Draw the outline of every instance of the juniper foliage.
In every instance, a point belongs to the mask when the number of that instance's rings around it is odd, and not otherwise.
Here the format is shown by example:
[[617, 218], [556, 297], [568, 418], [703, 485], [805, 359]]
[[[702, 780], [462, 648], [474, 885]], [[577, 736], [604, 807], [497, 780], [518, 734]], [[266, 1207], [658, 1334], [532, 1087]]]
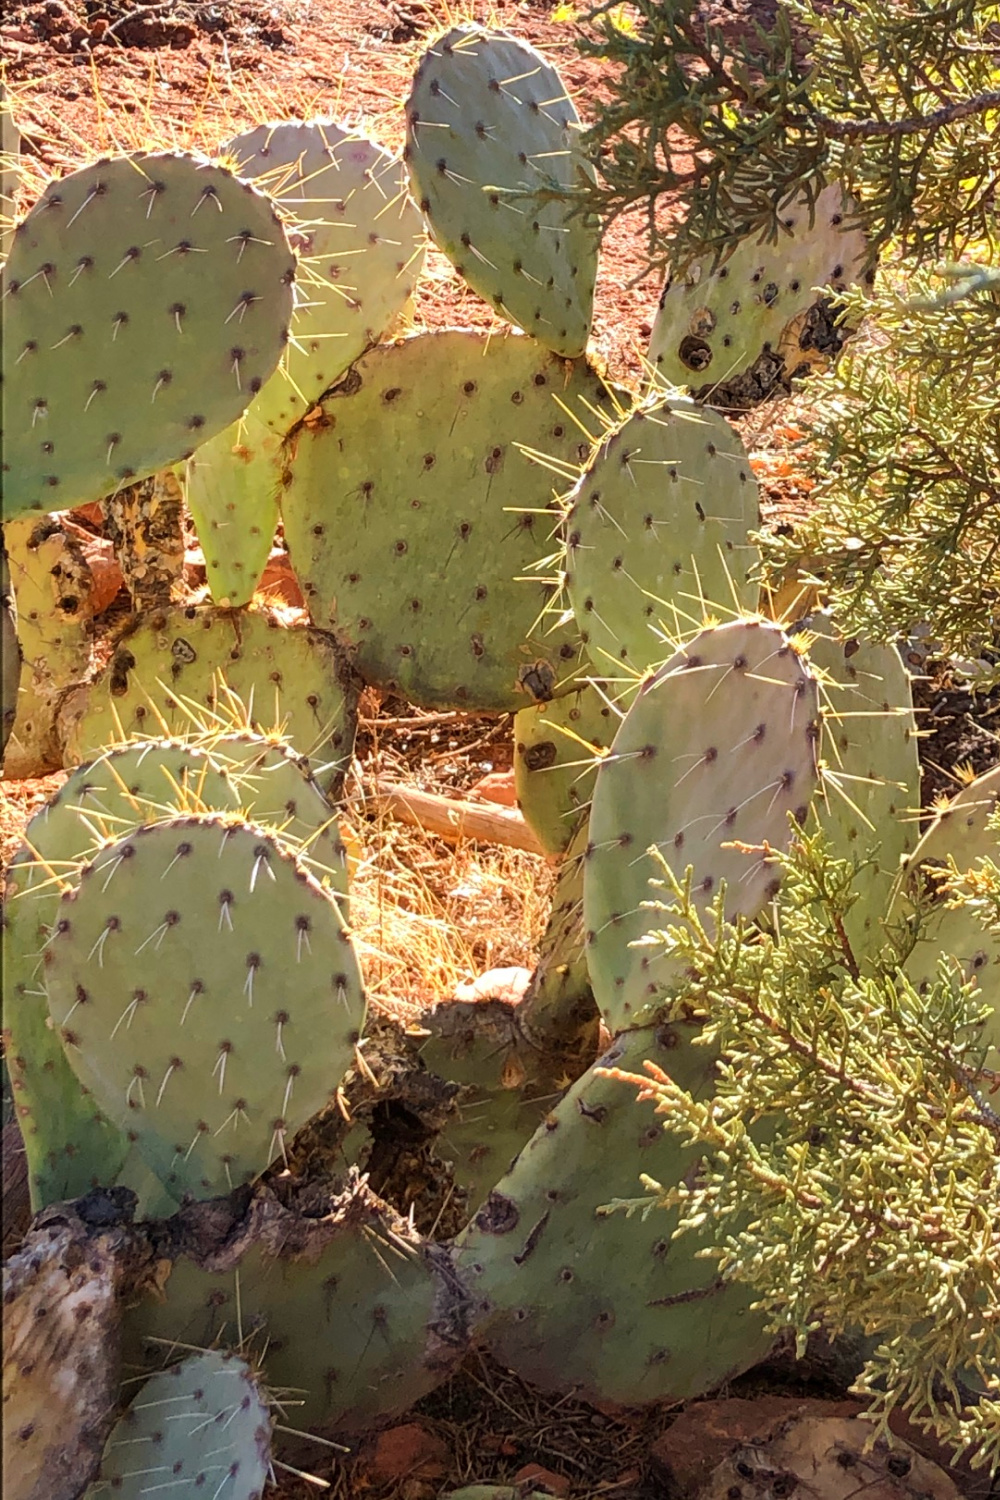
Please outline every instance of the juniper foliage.
[[[667, 1191], [647, 1178], [648, 1198], [615, 1202], [605, 1211], [643, 1212], [680, 1207], [679, 1235], [712, 1221], [717, 1227], [715, 1245], [701, 1253], [718, 1258], [722, 1272], [751, 1284], [778, 1327], [793, 1326], [801, 1342], [818, 1326], [835, 1333], [858, 1328], [878, 1339], [858, 1382], [879, 1431], [897, 1405], [981, 1466], [1000, 1467], [1000, 1119], [991, 1106], [975, 1025], [983, 1006], [945, 958], [928, 993], [917, 993], [899, 969], [912, 935], [892, 933], [878, 962], [859, 965], [844, 932], [855, 869], [827, 854], [820, 837], [801, 837], [783, 859], [784, 881], [768, 930], [725, 921], [722, 894], [707, 918], [692, 904], [688, 887], [664, 867], [662, 925], [646, 942], [681, 957], [691, 977], [678, 1006], [705, 1018], [701, 1043], [720, 1052], [715, 1097], [696, 1100], [652, 1064], [646, 1078], [620, 1074], [654, 1102], [666, 1128], [703, 1152], [700, 1175]], [[985, 919], [996, 918], [1000, 873], [993, 867], [992, 906]], [[966, 898], [961, 881], [955, 881], [954, 899]]]

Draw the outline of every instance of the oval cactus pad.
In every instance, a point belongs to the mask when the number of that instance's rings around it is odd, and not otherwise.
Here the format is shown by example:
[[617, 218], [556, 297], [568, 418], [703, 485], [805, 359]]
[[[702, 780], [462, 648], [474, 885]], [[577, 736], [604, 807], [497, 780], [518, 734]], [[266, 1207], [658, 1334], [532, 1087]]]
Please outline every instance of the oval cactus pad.
[[692, 896], [703, 909], [712, 905], [725, 881], [727, 917], [756, 914], [777, 887], [778, 873], [762, 849], [788, 847], [790, 813], [804, 821], [817, 784], [818, 689], [815, 679], [777, 626], [751, 619], [707, 629], [696, 636], [644, 684], [616, 734], [609, 756], [599, 766], [593, 800], [584, 881], [584, 917], [588, 962], [595, 998], [611, 1031], [632, 1025], [682, 973], [679, 965], [646, 946], [632, 946], [650, 932], [668, 925], [667, 915], [642, 906], [662, 894], [648, 883], [663, 872], [647, 851], [654, 844], [679, 879], [693, 866]]
[[433, 238], [469, 284], [501, 313], [560, 355], [575, 356], [585, 351], [591, 322], [598, 249], [597, 224], [569, 214], [561, 196], [591, 170], [578, 146], [579, 119], [558, 73], [535, 49], [504, 32], [469, 25], [452, 28], [429, 47], [417, 68], [406, 109], [407, 141], [405, 156], [415, 196], [428, 219]]
[[197, 445], [234, 421], [273, 372], [284, 348], [292, 309], [293, 258], [281, 224], [266, 198], [216, 164], [189, 156], [156, 153], [98, 162], [51, 184], [17, 230], [3, 279], [5, 368], [3, 487], [4, 518], [78, 505], [190, 455]]
[[781, 227], [776, 242], [762, 244], [758, 237], [742, 241], [727, 260], [713, 269], [710, 259], [695, 261], [681, 276], [667, 281], [651, 333], [648, 358], [658, 381], [697, 388], [726, 383], [747, 368], [765, 351], [778, 349], [784, 329], [818, 300], [818, 289], [830, 285], [839, 291], [858, 277], [865, 261], [866, 243], [861, 231], [844, 226], [849, 215], [840, 186], [831, 185], [818, 195], [812, 214], [804, 197], [784, 206], [781, 212]]
[[120, 640], [110, 661], [96, 680], [68, 698], [60, 723], [68, 763], [85, 761], [106, 746], [132, 736], [191, 733], [197, 728], [232, 728], [235, 718], [261, 734], [282, 726], [285, 739], [297, 754], [312, 757], [314, 774], [325, 792], [338, 785], [352, 753], [356, 723], [357, 688], [349, 680], [334, 642], [323, 631], [284, 624], [278, 614], [262, 610], [229, 611], [208, 606], [180, 606], [140, 617]]
[[101, 1500], [104, 1495], [133, 1500], [164, 1490], [176, 1500], [261, 1500], [270, 1469], [271, 1416], [249, 1364], [232, 1354], [211, 1350], [188, 1358], [146, 1381], [109, 1435], [98, 1475], [83, 1500]]
[[748, 538], [759, 523], [758, 492], [746, 451], [736, 432], [722, 416], [689, 400], [676, 399], [637, 409], [601, 444], [574, 492], [566, 524], [566, 584], [580, 631], [598, 672], [609, 672], [622, 660], [638, 672], [665, 661], [679, 640], [701, 628], [707, 616], [740, 615], [756, 608], [758, 589], [747, 577], [759, 554]]
[[279, 841], [253, 825], [196, 816], [142, 827], [100, 852], [78, 887], [64, 895], [44, 966], [50, 1011], [73, 1067], [109, 1118], [135, 1140], [149, 1165], [172, 1194], [202, 1197], [225, 1193], [262, 1172], [301, 1125], [326, 1104], [352, 1061], [366, 1010], [354, 949], [336, 903]]
[[552, 502], [553, 474], [520, 452], [521, 444], [574, 467], [591, 449], [575, 419], [598, 427], [594, 407], [608, 405], [608, 390], [583, 360], [570, 366], [520, 334], [492, 338], [467, 329], [418, 334], [366, 353], [323, 404], [323, 420], [301, 431], [282, 502], [286, 543], [314, 622], [336, 634], [363, 678], [427, 707], [515, 709], [550, 697], [576, 670], [579, 648], [577, 630], [552, 623], [546, 611], [555, 586], [533, 569], [556, 548], [552, 537], [561, 515]]

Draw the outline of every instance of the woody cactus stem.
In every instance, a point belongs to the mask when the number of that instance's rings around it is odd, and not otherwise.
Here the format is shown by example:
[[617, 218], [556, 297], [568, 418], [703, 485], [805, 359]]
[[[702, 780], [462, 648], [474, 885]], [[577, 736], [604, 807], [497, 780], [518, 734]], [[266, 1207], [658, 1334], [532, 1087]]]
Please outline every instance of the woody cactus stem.
[[137, 483], [112, 492], [102, 501], [105, 523], [135, 610], [139, 612], [168, 607], [180, 597], [185, 548], [183, 520], [184, 500], [181, 484], [172, 470], [166, 468]]

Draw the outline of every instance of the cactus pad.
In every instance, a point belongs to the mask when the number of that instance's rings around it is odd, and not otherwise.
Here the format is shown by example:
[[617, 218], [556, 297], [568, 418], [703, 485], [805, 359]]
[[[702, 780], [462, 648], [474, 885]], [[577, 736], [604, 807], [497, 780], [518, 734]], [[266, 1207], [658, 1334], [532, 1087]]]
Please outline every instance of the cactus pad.
[[465, 330], [444, 330], [410, 337], [366, 353], [323, 404], [323, 421], [301, 432], [283, 501], [286, 543], [314, 622], [338, 635], [363, 678], [427, 707], [515, 709], [550, 697], [572, 678], [578, 659], [577, 632], [542, 618], [552, 588], [528, 573], [551, 551], [558, 512], [551, 508], [552, 476], [518, 451], [522, 444], [574, 465], [580, 461], [581, 433], [567, 412], [594, 423], [585, 405], [608, 404], [607, 390], [583, 360], [570, 367], [519, 334], [496, 338]]
[[190, 1357], [147, 1380], [110, 1433], [96, 1479], [86, 1493], [85, 1500], [116, 1496], [124, 1500], [140, 1500], [160, 1487], [178, 1500], [261, 1500], [270, 1467], [271, 1417], [253, 1372], [245, 1361], [229, 1353], [210, 1351]]
[[534, 49], [504, 32], [464, 24], [433, 41], [418, 65], [406, 107], [407, 141], [405, 155], [415, 197], [427, 217], [433, 237], [471, 287], [503, 314], [560, 356], [574, 357], [584, 352], [590, 331], [598, 244], [597, 224], [569, 214], [560, 194], [577, 187], [592, 171], [578, 145], [579, 118], [557, 71]]
[[182, 458], [237, 417], [278, 364], [291, 316], [294, 262], [282, 227], [267, 199], [217, 165], [190, 156], [137, 154], [93, 164], [50, 184], [16, 232], [4, 276], [5, 348], [3, 496], [4, 518], [79, 505]]
[[[587, 966], [583, 919], [583, 880], [589, 837], [588, 817], [582, 816], [559, 868], [548, 923], [539, 941], [537, 962], [520, 1007], [518, 1026], [531, 1047], [544, 1052], [577, 1050], [588, 1066], [598, 1042], [598, 1018]], [[572, 1077], [578, 1076], [583, 1067], [574, 1067]]]
[[1000, 805], [1000, 766], [974, 779], [944, 806], [918, 842], [900, 874], [889, 914], [889, 925], [911, 918], [917, 906], [923, 918], [919, 939], [903, 966], [907, 976], [918, 989], [936, 979], [940, 962], [947, 956], [956, 964], [964, 981], [976, 980], [974, 1003], [991, 1007], [982, 1032], [987, 1067], [1000, 1072], [1000, 936], [985, 925], [974, 908], [965, 903], [950, 904], [940, 890], [934, 900], [934, 867], [946, 872], [952, 860], [959, 873], [976, 869], [980, 860], [988, 859], [1000, 865], [1000, 832], [990, 824]]
[[238, 423], [200, 447], [188, 465], [187, 498], [205, 555], [209, 586], [217, 602], [241, 605], [249, 601], [267, 558], [277, 522], [283, 440], [288, 431], [361, 354], [386, 331], [410, 297], [422, 262], [423, 227], [418, 212], [406, 195], [402, 165], [383, 148], [326, 120], [261, 125], [225, 143], [220, 152], [233, 160], [240, 175], [254, 179], [295, 222], [292, 238], [299, 259], [290, 340], [279, 367]]
[[259, 1189], [248, 1216], [206, 1265], [187, 1256], [175, 1260], [160, 1301], [148, 1299], [125, 1314], [125, 1358], [140, 1361], [146, 1339], [175, 1339], [204, 1347], [240, 1322], [244, 1332], [264, 1352], [269, 1385], [296, 1390], [294, 1426], [312, 1431], [361, 1432], [404, 1411], [449, 1375], [467, 1348], [466, 1298], [446, 1249], [419, 1239], [401, 1216], [381, 1202], [356, 1180], [330, 1201], [324, 1217], [305, 1217], [280, 1207]]
[[107, 1116], [134, 1140], [155, 1174], [174, 1195], [213, 1196], [254, 1177], [284, 1151], [285, 1141], [327, 1101], [352, 1061], [364, 1017], [364, 995], [352, 945], [335, 902], [281, 843], [254, 825], [192, 816], [139, 828], [100, 852], [76, 888], [64, 894], [45, 966], [50, 1011], [72, 1066]]
[[621, 661], [640, 672], [672, 655], [676, 641], [700, 629], [707, 615], [740, 615], [756, 608], [758, 590], [747, 576], [758, 555], [748, 536], [759, 523], [758, 492], [745, 449], [733, 428], [718, 413], [679, 398], [637, 409], [601, 444], [572, 495], [566, 523], [566, 583], [579, 628], [597, 671], [609, 672]]
[[264, 826], [279, 825], [284, 843], [292, 842], [305, 866], [346, 903], [346, 855], [325, 797], [293, 758], [280, 747], [245, 736], [211, 740], [210, 747], [150, 742], [117, 749], [78, 769], [27, 826], [26, 842], [8, 866], [3, 954], [5, 1050], [29, 1169], [29, 1185], [34, 1208], [122, 1180], [118, 1173], [129, 1145], [122, 1133], [99, 1113], [92, 1097], [82, 1089], [48, 1020], [48, 1006], [41, 975], [42, 959], [59, 914], [59, 882], [74, 885], [80, 867], [103, 842], [113, 842], [127, 829], [185, 811], [236, 811]]
[[599, 751], [610, 746], [621, 716], [594, 686], [586, 686], [550, 702], [523, 709], [514, 716], [514, 772], [518, 807], [548, 854], [561, 855], [568, 846], [581, 809], [590, 804]]
[[5, 748], [16, 714], [22, 662], [16, 627], [16, 614], [13, 595], [10, 585], [9, 571], [6, 551], [0, 541], [0, 651], [0, 765], [2, 765]]
[[280, 724], [296, 753], [313, 758], [315, 775], [325, 790], [338, 785], [352, 753], [356, 721], [356, 691], [348, 678], [333, 640], [321, 631], [285, 624], [273, 610], [227, 611], [208, 606], [188, 606], [134, 619], [119, 640], [110, 662], [94, 682], [68, 699], [61, 718], [66, 758], [72, 763], [89, 759], [105, 745], [132, 736], [186, 733], [200, 717], [203, 724], [224, 721], [235, 695], [255, 732], [266, 732]]
[[864, 640], [839, 638], [827, 618], [819, 614], [805, 622], [811, 638], [807, 659], [820, 678], [823, 707], [820, 744], [821, 788], [813, 804], [814, 813], [829, 840], [833, 857], [859, 861], [853, 886], [858, 898], [843, 924], [857, 961], [878, 955], [884, 940], [883, 924], [901, 862], [917, 843], [920, 784], [916, 726], [909, 675], [895, 646], [877, 645]]
[[711, 906], [726, 881], [728, 917], [758, 912], [776, 888], [776, 868], [759, 852], [760, 846], [787, 847], [790, 814], [803, 821], [816, 788], [815, 744], [818, 733], [818, 694], [815, 679], [777, 626], [751, 619], [707, 629], [695, 637], [642, 686], [598, 771], [590, 822], [590, 841], [584, 878], [584, 920], [589, 970], [597, 1003], [612, 1032], [634, 1023], [680, 975], [670, 960], [657, 957], [654, 949], [630, 946], [664, 923], [642, 905], [659, 894], [649, 884], [659, 868], [645, 851], [654, 844], [679, 879], [693, 866], [692, 895], [700, 906]]
[[860, 231], [843, 227], [847, 212], [840, 186], [830, 185], [817, 197], [812, 223], [807, 202], [801, 198], [781, 209], [781, 229], [775, 244], [752, 239], [741, 242], [729, 258], [713, 270], [711, 261], [697, 261], [681, 276], [666, 283], [651, 334], [648, 358], [658, 380], [665, 384], [699, 389], [724, 384], [751, 366], [761, 353], [778, 349], [784, 330], [817, 300], [817, 289], [830, 285], [840, 291], [860, 274], [866, 255], [865, 239]]
[[476, 1335], [505, 1367], [545, 1390], [571, 1392], [586, 1401], [632, 1405], [696, 1397], [764, 1357], [770, 1344], [760, 1316], [750, 1311], [751, 1291], [718, 1280], [712, 1262], [696, 1255], [706, 1240], [693, 1234], [672, 1241], [677, 1212], [655, 1211], [644, 1218], [599, 1212], [613, 1199], [641, 1197], [640, 1173], [670, 1187], [695, 1166], [697, 1154], [666, 1133], [650, 1106], [636, 1103], [634, 1090], [617, 1079], [598, 1076], [601, 1065], [639, 1072], [648, 1057], [698, 1097], [711, 1092], [714, 1069], [711, 1051], [692, 1044], [690, 1027], [680, 1025], [627, 1033], [576, 1083], [544, 1122], [455, 1245], [456, 1261], [474, 1299], [472, 1314]]

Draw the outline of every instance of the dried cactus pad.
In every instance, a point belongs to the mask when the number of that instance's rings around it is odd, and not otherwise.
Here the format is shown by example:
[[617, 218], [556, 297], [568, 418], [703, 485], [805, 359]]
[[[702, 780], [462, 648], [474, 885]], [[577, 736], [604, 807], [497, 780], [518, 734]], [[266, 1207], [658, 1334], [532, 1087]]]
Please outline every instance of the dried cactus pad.
[[582, 1400], [631, 1406], [695, 1397], [743, 1371], [766, 1354], [772, 1341], [763, 1331], [764, 1316], [750, 1311], [750, 1289], [718, 1278], [714, 1262], [697, 1255], [707, 1241], [695, 1233], [672, 1241], [679, 1211], [656, 1210], [644, 1217], [602, 1212], [615, 1199], [642, 1199], [641, 1173], [670, 1188], [695, 1167], [697, 1154], [666, 1132], [650, 1106], [637, 1104], [633, 1086], [599, 1074], [601, 1066], [641, 1074], [648, 1058], [699, 1099], [712, 1093], [715, 1060], [710, 1049], [694, 1045], [691, 1026], [678, 1025], [629, 1032], [575, 1083], [553, 1109], [455, 1245], [456, 1260], [474, 1299], [473, 1325], [479, 1339], [502, 1364], [542, 1390], [572, 1392]]
[[210, 1351], [190, 1357], [146, 1381], [110, 1434], [97, 1477], [86, 1493], [85, 1500], [103, 1500], [104, 1496], [135, 1500], [162, 1490], [177, 1500], [260, 1500], [269, 1474], [272, 1418], [252, 1370], [246, 1362], [232, 1354]]
[[622, 661], [641, 672], [673, 654], [675, 642], [701, 628], [707, 615], [740, 615], [756, 608], [758, 589], [747, 577], [758, 555], [748, 536], [759, 525], [758, 492], [747, 454], [736, 432], [721, 415], [680, 397], [637, 409], [600, 445], [572, 495], [566, 526], [566, 583], [579, 628], [597, 670], [606, 672]]
[[844, 226], [849, 215], [840, 186], [830, 185], [817, 197], [812, 218], [807, 201], [801, 197], [781, 209], [781, 227], [776, 243], [762, 243], [756, 238], [742, 241], [726, 261], [713, 270], [711, 260], [697, 260], [682, 275], [666, 283], [651, 334], [648, 358], [658, 380], [667, 385], [701, 387], [728, 382], [770, 348], [776, 350], [787, 326], [817, 300], [818, 290], [829, 285], [840, 291], [860, 275], [867, 251], [863, 233]]
[[214, 163], [188, 156], [139, 154], [96, 163], [51, 184], [17, 230], [3, 279], [5, 376], [3, 483], [4, 518], [79, 505], [184, 457], [237, 417], [275, 369], [284, 347], [292, 309], [293, 258], [282, 226], [267, 198]]
[[284, 434], [368, 346], [376, 342], [402, 310], [414, 290], [423, 260], [424, 231], [419, 213], [408, 196], [402, 163], [383, 147], [326, 119], [262, 124], [229, 140], [219, 152], [234, 161], [239, 176], [253, 180], [295, 224], [291, 239], [298, 258], [291, 340], [278, 369], [254, 403], [254, 413], [274, 431]]
[[952, 904], [941, 886], [928, 907], [927, 896], [934, 894], [934, 876], [950, 869], [951, 860], [960, 873], [979, 870], [984, 859], [1000, 865], [1000, 830], [993, 824], [1000, 804], [1000, 767], [993, 768], [964, 787], [937, 815], [908, 858], [901, 873], [889, 913], [890, 925], [912, 916], [918, 905], [923, 919], [919, 939], [904, 965], [908, 979], [920, 989], [936, 979], [942, 959], [951, 959], [965, 981], [976, 980], [974, 1003], [989, 1008], [981, 1038], [986, 1050], [986, 1067], [1000, 1071], [1000, 937], [968, 901]]
[[108, 1117], [134, 1139], [150, 1167], [173, 1195], [215, 1196], [261, 1173], [307, 1119], [325, 1105], [353, 1061], [366, 1004], [354, 949], [335, 901], [280, 842], [257, 827], [211, 817], [193, 817], [140, 828], [100, 852], [76, 889], [64, 894], [45, 966], [50, 1011], [72, 1066]]
[[17, 700], [21, 669], [21, 656], [16, 627], [14, 599], [10, 584], [8, 565], [6, 553], [0, 548], [0, 765], [17, 710]]
[[314, 774], [326, 792], [338, 785], [352, 753], [356, 721], [356, 694], [331, 637], [318, 630], [285, 623], [276, 611], [228, 611], [207, 606], [178, 607], [139, 618], [119, 641], [111, 661], [93, 683], [69, 697], [61, 719], [66, 762], [82, 762], [123, 738], [192, 732], [200, 715], [203, 728], [218, 712], [223, 722], [236, 697], [250, 726], [263, 734], [280, 725], [297, 754], [312, 758]]
[[414, 194], [429, 222], [432, 236], [470, 286], [505, 316], [557, 353], [571, 358], [585, 351], [591, 323], [598, 245], [597, 224], [569, 214], [561, 195], [592, 173], [578, 145], [579, 119], [558, 73], [537, 51], [507, 33], [465, 24], [449, 30], [427, 49], [416, 71], [406, 108], [407, 140], [405, 155]]
[[584, 878], [584, 917], [588, 962], [595, 998], [611, 1031], [632, 1025], [683, 973], [681, 966], [647, 946], [633, 946], [648, 933], [668, 924], [665, 915], [642, 906], [661, 895], [649, 882], [662, 872], [647, 851], [653, 844], [679, 879], [693, 866], [692, 896], [701, 907], [711, 906], [726, 883], [728, 917], [758, 913], [778, 886], [775, 865], [759, 852], [762, 844], [784, 849], [790, 838], [789, 813], [804, 821], [817, 784], [818, 693], [815, 678], [776, 625], [750, 619], [703, 630], [642, 686], [597, 773]]
[[572, 679], [580, 653], [576, 630], [551, 623], [545, 612], [554, 587], [532, 568], [554, 551], [553, 532], [560, 517], [552, 502], [552, 474], [519, 451], [521, 444], [575, 466], [590, 451], [571, 415], [596, 426], [592, 406], [609, 404], [608, 390], [582, 359], [570, 367], [532, 341], [514, 333], [494, 338], [470, 330], [446, 330], [412, 336], [367, 352], [323, 404], [323, 421], [301, 431], [283, 500], [286, 543], [314, 622], [338, 635], [363, 678], [427, 707], [516, 709], [547, 698]]

